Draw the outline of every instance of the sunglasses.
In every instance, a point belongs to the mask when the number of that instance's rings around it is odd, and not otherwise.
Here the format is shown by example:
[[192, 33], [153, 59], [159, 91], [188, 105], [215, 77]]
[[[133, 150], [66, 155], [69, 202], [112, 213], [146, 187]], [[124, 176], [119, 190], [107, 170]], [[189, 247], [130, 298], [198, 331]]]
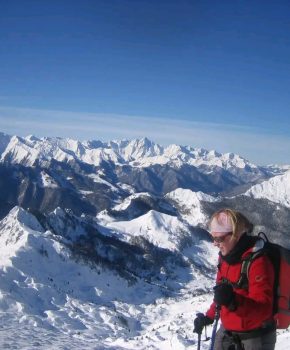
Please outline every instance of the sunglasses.
[[223, 235], [224, 236], [217, 237], [211, 236], [213, 242], [219, 243], [223, 243], [227, 237], [233, 234], [233, 232], [229, 232]]

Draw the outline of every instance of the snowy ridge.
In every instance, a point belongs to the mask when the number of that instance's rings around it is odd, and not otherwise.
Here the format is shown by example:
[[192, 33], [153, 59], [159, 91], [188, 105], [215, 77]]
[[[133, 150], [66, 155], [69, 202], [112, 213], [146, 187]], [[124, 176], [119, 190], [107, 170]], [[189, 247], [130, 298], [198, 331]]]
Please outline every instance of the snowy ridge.
[[194, 192], [188, 189], [182, 189], [180, 188], [176, 190], [167, 194], [166, 198], [173, 200], [177, 205], [182, 216], [190, 225], [195, 226], [200, 226], [206, 229], [206, 223], [208, 219], [207, 215], [203, 211], [201, 203], [202, 201], [207, 202], [215, 202], [219, 199], [201, 192]]
[[285, 174], [276, 176], [267, 181], [265, 181], [260, 184], [255, 185], [248, 190], [244, 195], [250, 196], [256, 198], [265, 198], [276, 203], [289, 207], [290, 207], [290, 171], [287, 171]]
[[150, 194], [149, 194], [145, 192], [141, 193], [135, 193], [131, 195], [128, 196], [122, 203], [118, 204], [117, 204], [111, 209], [119, 211], [127, 209], [130, 205], [134, 199], [142, 198], [142, 197], [146, 196], [150, 197]]
[[130, 241], [132, 237], [141, 236], [143, 237], [156, 246], [171, 250], [178, 250], [178, 245], [182, 237], [188, 232], [188, 228], [176, 217], [164, 214], [152, 210], [144, 215], [130, 221], [108, 223], [106, 227], [112, 230], [120, 236], [122, 236], [124, 240]]
[[[194, 223], [198, 226], [206, 228], [206, 217], [202, 210], [200, 203], [201, 199], [209, 201], [216, 201], [216, 199], [201, 193], [196, 194], [188, 190], [179, 189], [177, 192], [179, 199], [183, 191], [194, 200], [196, 206], [188, 216], [182, 214], [182, 218], [166, 214], [153, 210], [148, 211], [147, 213], [131, 220], [123, 221], [117, 221], [105, 212], [100, 213], [98, 216], [99, 229], [105, 233], [103, 234], [114, 236], [121, 240], [128, 242], [134, 242], [134, 238], [141, 237], [147, 240], [155, 246], [163, 249], [167, 249], [173, 252], [180, 252], [184, 257], [188, 258], [194, 263], [202, 267], [203, 266], [210, 269], [216, 264], [217, 254], [217, 249], [212, 246], [211, 242], [205, 239], [205, 235], [201, 235], [198, 231], [189, 226]], [[183, 195], [182, 199], [186, 200], [186, 196]], [[194, 216], [198, 213], [200, 215]]]
[[245, 159], [239, 156], [232, 153], [228, 153], [222, 154], [217, 152], [213, 150], [209, 151], [204, 149], [194, 148], [187, 146], [186, 147], [173, 144], [163, 149], [163, 153], [149, 157], [144, 157], [140, 159], [136, 159], [137, 162], [132, 164], [144, 167], [156, 164], [171, 164], [179, 167], [185, 164], [192, 165], [198, 167], [204, 165], [211, 167], [220, 167], [226, 169], [230, 169], [233, 167], [244, 169], [247, 165], [250, 168], [256, 169], [258, 167], [256, 165], [252, 164]]
[[156, 156], [161, 154], [164, 152], [163, 147], [151, 141], [146, 138], [138, 139], [128, 141], [130, 140], [113, 141], [109, 141], [106, 145], [120, 155], [124, 160], [128, 162], [140, 159], [145, 158]]
[[2, 265], [9, 266], [11, 263], [11, 259], [13, 258], [20, 248], [27, 244], [30, 234], [43, 232], [43, 228], [39, 223], [34, 216], [28, 213], [19, 207], [14, 207], [11, 211], [0, 223], [0, 264]]
[[16, 136], [13, 136], [1, 156], [1, 161], [7, 161], [17, 164], [22, 164], [28, 166], [33, 166], [38, 161], [44, 163], [53, 159], [54, 159], [60, 162], [68, 162], [72, 160], [77, 160], [77, 159], [89, 164], [99, 165], [103, 160], [123, 163], [122, 159], [113, 151], [111, 149], [103, 148], [92, 149], [78, 141], [70, 139], [52, 138], [47, 138], [47, 137], [39, 139], [33, 136], [29, 136], [25, 138], [21, 138]]
[[165, 148], [151, 141], [146, 138], [133, 140], [111, 141], [107, 143], [103, 143], [100, 141], [86, 141], [82, 142], [70, 139], [52, 138], [45, 137], [40, 139], [30, 135], [25, 138], [14, 136], [9, 139], [8, 135], [0, 134], [0, 145], [2, 145], [2, 150], [1, 161], [7, 161], [14, 163], [32, 166], [38, 159], [41, 163], [53, 159], [62, 162], [67, 162], [71, 160], [76, 159], [88, 164], [99, 165], [103, 161], [111, 161], [117, 164], [129, 163], [131, 166], [146, 167], [156, 164], [170, 164], [179, 167], [184, 164], [189, 164], [198, 167], [204, 165], [211, 167], [220, 167], [226, 169], [230, 169], [234, 167], [243, 169], [246, 167], [253, 169], [257, 169], [256, 165], [252, 164], [243, 158], [232, 153], [221, 154], [215, 151], [175, 145], [171, 145]]
[[58, 185], [54, 179], [44, 171], [41, 171], [40, 176], [40, 178], [38, 180], [38, 186], [44, 188], [57, 188], [58, 186]]

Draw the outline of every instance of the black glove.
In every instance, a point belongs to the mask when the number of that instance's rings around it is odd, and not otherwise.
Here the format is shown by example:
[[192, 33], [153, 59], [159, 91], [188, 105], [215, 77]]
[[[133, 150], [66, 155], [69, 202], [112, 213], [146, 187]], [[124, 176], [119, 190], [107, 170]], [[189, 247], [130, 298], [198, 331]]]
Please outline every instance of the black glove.
[[232, 285], [231, 285], [227, 283], [223, 283], [216, 285], [214, 288], [214, 301], [219, 305], [229, 306], [232, 304], [234, 304], [235, 298], [235, 294]]
[[197, 313], [196, 317], [194, 321], [194, 328], [193, 332], [199, 334], [201, 334], [204, 327], [205, 326], [206, 326], [213, 323], [213, 320], [206, 316], [202, 313]]

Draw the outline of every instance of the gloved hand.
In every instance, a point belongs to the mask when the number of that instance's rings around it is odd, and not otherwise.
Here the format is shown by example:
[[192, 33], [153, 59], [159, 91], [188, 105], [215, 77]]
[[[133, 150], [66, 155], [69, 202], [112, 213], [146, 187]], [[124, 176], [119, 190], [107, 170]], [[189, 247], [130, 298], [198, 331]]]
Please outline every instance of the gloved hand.
[[234, 303], [235, 299], [235, 294], [232, 285], [231, 285], [227, 283], [223, 283], [216, 285], [214, 288], [214, 302], [215, 300], [216, 304], [221, 305], [228, 306]]
[[206, 316], [202, 313], [197, 313], [196, 317], [194, 321], [194, 328], [193, 332], [199, 334], [201, 334], [204, 327], [205, 326], [213, 323], [213, 320]]

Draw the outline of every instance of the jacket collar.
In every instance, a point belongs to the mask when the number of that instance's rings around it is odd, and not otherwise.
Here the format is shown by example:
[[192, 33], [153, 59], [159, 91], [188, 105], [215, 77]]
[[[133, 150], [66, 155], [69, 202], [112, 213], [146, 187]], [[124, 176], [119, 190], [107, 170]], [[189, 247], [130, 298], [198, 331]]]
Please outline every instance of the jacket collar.
[[240, 238], [239, 240], [233, 249], [228, 254], [224, 256], [219, 253], [220, 257], [220, 259], [225, 261], [229, 264], [235, 264], [241, 261], [244, 256], [248, 254], [248, 252], [252, 251], [252, 249], [249, 249], [254, 247], [257, 241], [257, 237], [250, 236], [245, 233], [244, 233]]

